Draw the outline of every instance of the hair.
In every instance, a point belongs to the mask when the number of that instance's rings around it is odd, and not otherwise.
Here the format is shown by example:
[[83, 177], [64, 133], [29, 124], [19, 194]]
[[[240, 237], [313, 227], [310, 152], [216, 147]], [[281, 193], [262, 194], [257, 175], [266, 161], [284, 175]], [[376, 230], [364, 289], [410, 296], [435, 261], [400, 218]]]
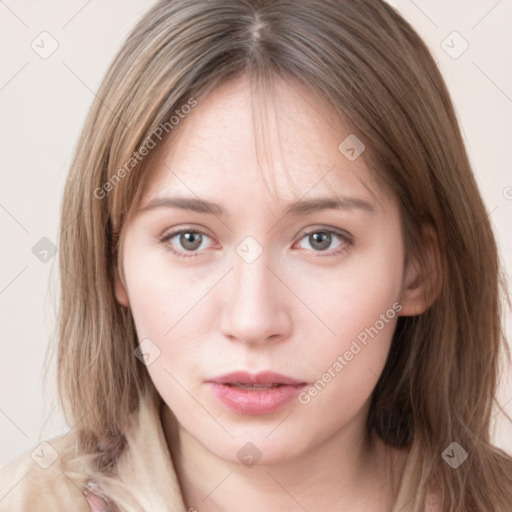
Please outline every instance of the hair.
[[[382, 0], [173, 0], [157, 2], [138, 22], [110, 66], [86, 120], [68, 176], [62, 205], [60, 252], [61, 293], [58, 339], [58, 375], [60, 396], [68, 422], [75, 425], [79, 455], [95, 459], [95, 470], [106, 475], [126, 446], [124, 434], [128, 419], [138, 412], [142, 399], [160, 400], [144, 366], [133, 355], [138, 343], [131, 311], [116, 302], [113, 279], [120, 268], [120, 244], [124, 227], [137, 207], [156, 151], [141, 159], [142, 147], [161, 146], [180, 126], [170, 126], [169, 119], [179, 110], [231, 79], [245, 74], [258, 88], [269, 87], [277, 79], [300, 83], [328, 104], [339, 119], [345, 119], [367, 148], [360, 158], [393, 190], [400, 208], [407, 259], [415, 255], [426, 274], [433, 270], [423, 250], [435, 237], [442, 280], [436, 298], [424, 314], [399, 318], [385, 367], [372, 394], [367, 426], [389, 446], [406, 449], [416, 446], [420, 455], [413, 469], [416, 498], [413, 511], [422, 512], [427, 491], [436, 489], [447, 512], [508, 511], [512, 508], [512, 458], [491, 443], [491, 421], [500, 374], [500, 354], [508, 355], [501, 321], [503, 303], [508, 303], [496, 246], [489, 219], [474, 178], [450, 96], [436, 63], [415, 30], [390, 6]], [[468, 458], [455, 472], [440, 455], [455, 440], [470, 454]], [[164, 125], [169, 136], [153, 141], [155, 132]], [[428, 228], [434, 237], [424, 236]]]

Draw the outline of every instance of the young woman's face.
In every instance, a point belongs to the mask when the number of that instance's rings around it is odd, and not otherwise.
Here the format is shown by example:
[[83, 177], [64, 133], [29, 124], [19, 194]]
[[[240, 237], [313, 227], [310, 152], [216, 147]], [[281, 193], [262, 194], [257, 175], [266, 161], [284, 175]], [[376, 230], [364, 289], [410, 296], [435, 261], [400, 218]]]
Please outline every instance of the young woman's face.
[[[280, 82], [275, 85], [275, 103], [269, 106], [263, 131], [266, 150], [257, 157], [249, 83], [243, 78], [223, 85], [199, 103], [181, 123], [174, 139], [165, 150], [149, 180], [138, 214], [125, 228], [122, 257], [127, 288], [116, 282], [117, 300], [131, 308], [151, 379], [185, 434], [219, 457], [239, 463], [248, 455], [266, 461], [289, 460], [355, 428], [360, 432], [367, 414], [369, 397], [383, 368], [403, 298], [403, 244], [397, 203], [378, 187], [361, 158], [352, 136], [339, 148], [351, 131], [333, 127], [328, 107], [314, 101], [305, 88]], [[262, 171], [275, 185], [275, 195], [264, 185]], [[320, 199], [329, 203], [322, 209]]]

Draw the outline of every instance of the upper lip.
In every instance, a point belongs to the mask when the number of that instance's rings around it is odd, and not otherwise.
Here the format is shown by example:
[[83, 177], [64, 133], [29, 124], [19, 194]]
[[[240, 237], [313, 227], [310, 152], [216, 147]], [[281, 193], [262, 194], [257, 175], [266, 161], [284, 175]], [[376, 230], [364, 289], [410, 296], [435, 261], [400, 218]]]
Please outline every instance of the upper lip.
[[256, 373], [251, 373], [244, 371], [236, 371], [213, 378], [207, 381], [220, 384], [244, 384], [263, 385], [267, 384], [270, 385], [274, 384], [295, 385], [303, 385], [305, 382], [271, 371], [264, 371]]

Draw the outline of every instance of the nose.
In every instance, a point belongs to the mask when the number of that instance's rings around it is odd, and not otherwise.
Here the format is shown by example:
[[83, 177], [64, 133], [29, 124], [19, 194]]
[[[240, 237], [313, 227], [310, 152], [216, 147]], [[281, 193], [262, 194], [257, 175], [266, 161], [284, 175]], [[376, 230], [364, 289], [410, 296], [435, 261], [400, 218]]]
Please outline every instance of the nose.
[[[236, 254], [234, 256], [234, 268], [229, 277], [225, 282], [226, 299], [223, 304], [220, 329], [223, 335], [232, 340], [254, 345], [280, 341], [289, 337], [292, 329], [291, 310], [292, 305], [290, 292], [276, 275], [276, 271], [268, 260], [266, 251], [255, 261], [249, 264]], [[286, 281], [285, 277], [280, 278]]]

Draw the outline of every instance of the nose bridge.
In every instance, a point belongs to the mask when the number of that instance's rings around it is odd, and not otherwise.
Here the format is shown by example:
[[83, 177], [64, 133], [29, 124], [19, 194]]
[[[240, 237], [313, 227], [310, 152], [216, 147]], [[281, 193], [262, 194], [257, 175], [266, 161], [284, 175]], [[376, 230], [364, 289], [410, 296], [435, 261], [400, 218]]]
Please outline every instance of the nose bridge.
[[[261, 249], [261, 253], [256, 257], [257, 249], [250, 240], [241, 244], [237, 249], [237, 254], [234, 260], [234, 268], [233, 277], [235, 280], [235, 287], [236, 295], [241, 299], [247, 300], [248, 299], [255, 303], [252, 305], [260, 305], [263, 299], [268, 297], [270, 289], [274, 283], [271, 283], [272, 274], [267, 267], [271, 265], [270, 250]], [[253, 262], [251, 258], [255, 258]]]
[[249, 236], [245, 243], [243, 241], [237, 248], [237, 252], [233, 258], [233, 270], [229, 284], [230, 290], [224, 303], [222, 329], [225, 335], [231, 338], [246, 342], [255, 343], [262, 342], [271, 337], [283, 336], [290, 327], [289, 316], [282, 292], [279, 288], [280, 282], [267, 266], [272, 267], [270, 250], [265, 250], [260, 246], [260, 254], [256, 257], [258, 249], [254, 241]]

